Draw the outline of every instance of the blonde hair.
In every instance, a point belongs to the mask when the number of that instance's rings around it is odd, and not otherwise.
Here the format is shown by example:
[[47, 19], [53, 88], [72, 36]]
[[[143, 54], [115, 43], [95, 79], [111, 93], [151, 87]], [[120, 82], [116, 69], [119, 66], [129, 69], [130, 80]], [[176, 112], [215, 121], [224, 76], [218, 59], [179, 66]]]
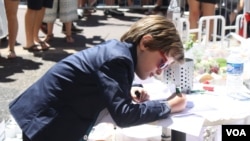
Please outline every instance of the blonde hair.
[[144, 17], [133, 24], [127, 32], [122, 36], [120, 40], [126, 42], [133, 43], [137, 45], [141, 42], [140, 41], [144, 35], [148, 34], [152, 36], [152, 40], [150, 40], [144, 43], [144, 46], [148, 47], [148, 49], [154, 51], [158, 50], [161, 51], [174, 58], [176, 62], [183, 63], [184, 61], [184, 48], [177, 30], [176, 30], [175, 26], [170, 20], [166, 19], [166, 17], [158, 15], [150, 15], [145, 17]]

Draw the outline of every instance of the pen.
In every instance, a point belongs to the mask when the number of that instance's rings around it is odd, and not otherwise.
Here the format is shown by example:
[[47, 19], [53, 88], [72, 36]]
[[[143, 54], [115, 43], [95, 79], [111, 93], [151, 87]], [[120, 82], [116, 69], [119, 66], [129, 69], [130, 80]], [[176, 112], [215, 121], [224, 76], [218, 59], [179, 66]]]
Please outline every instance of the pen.
[[201, 93], [202, 94], [206, 92], [205, 90], [192, 90], [190, 91], [191, 95], [193, 93]]
[[[135, 91], [135, 94], [138, 99], [139, 99], [141, 94], [140, 93], [139, 91]], [[143, 89], [143, 85], [141, 84], [133, 84], [133, 87], [142, 87]]]
[[175, 93], [176, 95], [180, 95], [181, 93], [181, 88], [180, 87], [176, 87], [176, 92]]
[[141, 95], [139, 91], [135, 91], [135, 94], [137, 98], [140, 98], [140, 94]]
[[175, 87], [175, 92], [173, 93], [166, 99], [167, 101], [171, 99], [177, 95], [177, 96], [181, 96], [181, 89], [178, 85], [178, 87]]

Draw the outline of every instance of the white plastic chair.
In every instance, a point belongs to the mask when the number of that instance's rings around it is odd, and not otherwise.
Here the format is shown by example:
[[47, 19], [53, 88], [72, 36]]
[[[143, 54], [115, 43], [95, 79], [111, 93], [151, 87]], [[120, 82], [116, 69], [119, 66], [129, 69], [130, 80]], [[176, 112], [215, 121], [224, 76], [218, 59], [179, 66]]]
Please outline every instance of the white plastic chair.
[[[211, 20], [213, 20], [214, 27], [213, 32], [213, 38], [212, 42], [216, 42], [217, 40], [215, 39], [219, 38], [222, 42], [223, 41], [226, 39], [226, 35], [225, 34], [227, 30], [234, 30], [238, 35], [242, 22], [243, 18], [243, 14], [239, 15], [238, 15], [236, 19], [235, 25], [226, 26], [225, 18], [224, 17], [220, 15], [210, 16], [204, 16], [199, 19], [198, 23], [198, 28], [194, 29], [189, 29], [190, 25], [188, 18], [182, 18], [178, 19], [177, 28], [179, 32], [181, 39], [185, 40], [184, 41], [188, 40], [190, 34], [195, 33], [197, 33], [197, 42], [200, 43], [202, 42], [206, 44], [212, 41], [209, 41], [209, 30], [210, 26], [209, 25]], [[244, 28], [243, 35], [246, 36], [246, 28]], [[220, 30], [221, 35], [219, 35], [217, 34], [217, 30]], [[245, 20], [244, 22], [245, 26], [247, 24]], [[220, 21], [220, 25], [219, 26], [219, 21]]]

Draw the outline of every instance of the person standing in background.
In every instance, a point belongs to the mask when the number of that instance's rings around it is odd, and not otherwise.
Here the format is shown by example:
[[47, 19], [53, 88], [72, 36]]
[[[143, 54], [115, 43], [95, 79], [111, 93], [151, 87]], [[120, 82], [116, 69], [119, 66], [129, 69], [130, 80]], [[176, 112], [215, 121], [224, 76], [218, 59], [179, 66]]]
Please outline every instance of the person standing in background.
[[[97, 0], [78, 0], [78, 10], [77, 8], [78, 15], [80, 19], [84, 17], [84, 16], [88, 16], [95, 12], [96, 12], [96, 10], [94, 6], [97, 4]], [[86, 9], [86, 7], [87, 5], [88, 9]]]
[[[149, 5], [153, 4], [151, 3], [154, 2], [154, 8], [147, 12], [145, 14], [149, 15], [154, 14], [166, 15], [166, 13], [168, 9], [168, 8], [165, 8], [168, 7], [169, 5], [171, 0], [157, 0], [153, 1], [149, 0], [150, 4], [149, 2]], [[162, 7], [166, 7], [164, 8], [162, 8]]]
[[243, 14], [244, 2], [244, 0], [238, 0], [237, 6], [235, 7], [234, 8], [231, 12], [229, 16], [230, 24], [230, 25], [234, 25], [235, 23], [235, 22], [237, 15], [242, 14]]
[[[53, 4], [53, 0], [27, 0], [27, 10], [25, 16], [25, 23], [26, 41], [26, 46], [22, 48], [25, 49], [27, 49], [29, 51], [38, 51], [42, 50], [45, 51], [49, 49], [49, 47], [47, 43], [40, 40], [38, 36], [40, 27], [41, 26], [45, 11], [45, 7], [48, 8], [52, 8]], [[41, 47], [41, 49], [39, 48], [38, 47], [39, 44]]]
[[[6, 41], [7, 39], [7, 37], [6, 37], [8, 33], [7, 29], [6, 31], [8, 24], [7, 26], [7, 19], [5, 10], [4, 1], [5, 0], [0, 0], [0, 22], [1, 20], [0, 29], [0, 48], [1, 46], [2, 41]], [[0, 58], [2, 58], [1, 53], [0, 51]]]
[[[84, 18], [83, 17], [83, 11], [82, 6], [85, 0], [78, 0], [78, 7], [77, 11], [78, 15], [78, 19]], [[83, 30], [84, 29], [78, 28], [72, 21], [71, 30], [72, 34], [81, 33]], [[42, 23], [40, 28], [43, 33], [47, 35], [48, 31], [48, 27], [47, 23], [43, 22]], [[66, 31], [66, 27], [64, 22], [62, 25], [62, 33], [64, 33], [65, 35]], [[97, 0], [92, 0], [95, 1]]]
[[54, 23], [58, 16], [61, 22], [63, 22], [65, 25], [66, 33], [66, 42], [69, 43], [73, 43], [74, 41], [74, 39], [72, 37], [72, 29], [71, 31], [73, 21], [77, 19], [78, 18], [77, 11], [77, 6], [78, 8], [77, 2], [79, 1], [75, 0], [54, 0], [52, 8], [46, 8], [45, 13], [43, 20], [43, 22], [47, 23], [47, 35], [45, 41], [45, 42], [49, 42], [54, 36], [53, 35], [53, 27]]
[[[190, 29], [196, 29], [198, 26], [198, 22], [201, 16], [211, 16], [215, 15], [215, 7], [217, 3], [217, 0], [188, 0], [189, 10], [189, 15]], [[210, 40], [212, 39], [213, 23], [214, 22], [210, 21], [209, 39]], [[197, 39], [197, 34], [195, 34], [196, 36], [194, 38], [195, 42]]]
[[7, 56], [8, 59], [11, 59], [16, 58], [15, 47], [16, 41], [18, 30], [18, 23], [17, 14], [19, 2], [19, 0], [4, 0], [5, 7], [7, 20], [8, 22], [8, 44], [9, 52]]

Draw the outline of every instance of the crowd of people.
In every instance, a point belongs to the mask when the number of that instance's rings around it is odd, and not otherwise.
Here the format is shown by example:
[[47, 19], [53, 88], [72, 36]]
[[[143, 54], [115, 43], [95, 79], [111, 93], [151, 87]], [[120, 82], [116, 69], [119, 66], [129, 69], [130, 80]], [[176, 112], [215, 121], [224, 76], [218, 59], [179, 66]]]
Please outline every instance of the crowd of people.
[[[72, 37], [72, 33], [80, 33], [84, 30], [74, 26], [73, 22], [79, 18], [83, 18], [84, 14], [91, 14], [94, 10], [94, 6], [99, 2], [96, 0], [75, 0], [71, 1], [65, 0], [41, 0], [37, 1], [31, 0], [26, 0], [27, 8], [25, 16], [25, 31], [26, 43], [22, 48], [31, 52], [38, 51], [47, 51], [50, 47], [48, 43], [52, 40], [54, 36], [53, 31], [53, 26], [56, 19], [59, 18], [63, 25], [62, 31], [65, 35], [65, 41], [68, 43], [72, 43], [75, 41]], [[18, 32], [18, 20], [17, 16], [18, 8], [20, 0], [3, 0], [6, 12], [6, 15], [8, 23], [8, 36], [0, 40], [8, 40], [8, 46], [9, 52], [7, 56], [8, 59], [13, 59], [17, 57], [16, 55], [15, 48], [16, 40]], [[104, 13], [112, 15], [125, 16], [122, 12], [115, 9], [105, 9]], [[106, 5], [114, 5], [118, 3], [113, 0], [107, 0], [103, 1]], [[160, 9], [159, 7], [163, 4], [162, 0], [156, 0], [156, 6], [155, 11]], [[40, 39], [38, 35], [40, 30], [46, 35], [45, 40]], [[133, 1], [129, 0], [126, 4], [133, 6]], [[87, 6], [92, 8], [92, 10], [84, 8]], [[84, 11], [80, 12], [79, 13], [79, 9]], [[147, 0], [143, 2], [148, 2]]]
[[[72, 26], [74, 20], [78, 19], [77, 10], [77, 1], [59, 0], [41, 0], [37, 1], [31, 0], [26, 0], [27, 8], [24, 19], [25, 19], [25, 31], [26, 43], [22, 48], [31, 52], [40, 51], [47, 51], [50, 46], [48, 43], [53, 37], [53, 27], [54, 21], [58, 18], [64, 23], [63, 30], [65, 34], [65, 39], [67, 43], [73, 43], [74, 41], [71, 35], [73, 31], [81, 32], [82, 30]], [[18, 22], [17, 13], [20, 0], [4, 0], [4, 3], [8, 25], [8, 36], [3, 39], [4, 40], [8, 39], [8, 43], [9, 53], [7, 57], [8, 59], [12, 59], [16, 58], [15, 45], [18, 32]], [[39, 34], [40, 28], [46, 35], [45, 41], [39, 38]], [[45, 28], [43, 23], [47, 23]]]
[[[50, 47], [49, 43], [54, 37], [53, 31], [54, 23], [56, 19], [60, 19], [63, 24], [62, 32], [65, 34], [65, 41], [68, 43], [73, 43], [74, 41], [72, 34], [75, 33], [80, 33], [84, 30], [79, 28], [74, 25], [74, 21], [92, 13], [96, 11], [95, 6], [100, 3], [110, 6], [109, 5], [133, 6], [138, 5], [154, 5], [154, 8], [149, 10], [144, 13], [147, 14], [158, 14], [163, 15], [167, 13], [167, 7], [171, 0], [139, 0], [141, 1], [129, 0], [125, 1], [121, 0], [75, 0], [71, 1], [65, 0], [39, 0], [39, 2], [32, 0], [27, 0], [27, 10], [25, 16], [25, 28], [26, 42], [22, 49], [30, 51], [47, 51]], [[223, 0], [187, 0], [181, 1], [177, 0], [180, 5], [182, 10], [189, 11], [189, 15], [190, 29], [197, 28], [198, 26], [198, 21], [201, 16], [209, 16], [217, 14], [216, 8], [221, 6], [223, 2], [226, 6], [231, 4], [230, 10], [226, 12], [225, 16], [228, 20], [230, 24], [234, 24], [237, 14], [241, 14], [243, 10], [243, 0], [231, 0], [227, 1]], [[6, 15], [8, 21], [8, 29], [9, 35], [4, 39], [8, 38], [8, 44], [9, 52], [7, 56], [8, 59], [12, 59], [16, 58], [15, 46], [18, 30], [18, 21], [17, 14], [19, 2], [21, 0], [3, 0], [5, 4]], [[124, 16], [123, 12], [119, 11], [114, 8], [109, 9], [105, 9], [103, 14], [108, 14], [116, 16]], [[40, 30], [47, 36], [44, 40], [40, 39], [38, 35]], [[210, 28], [209, 39], [212, 39], [213, 24], [211, 21]], [[195, 41], [197, 36], [194, 36]]]

